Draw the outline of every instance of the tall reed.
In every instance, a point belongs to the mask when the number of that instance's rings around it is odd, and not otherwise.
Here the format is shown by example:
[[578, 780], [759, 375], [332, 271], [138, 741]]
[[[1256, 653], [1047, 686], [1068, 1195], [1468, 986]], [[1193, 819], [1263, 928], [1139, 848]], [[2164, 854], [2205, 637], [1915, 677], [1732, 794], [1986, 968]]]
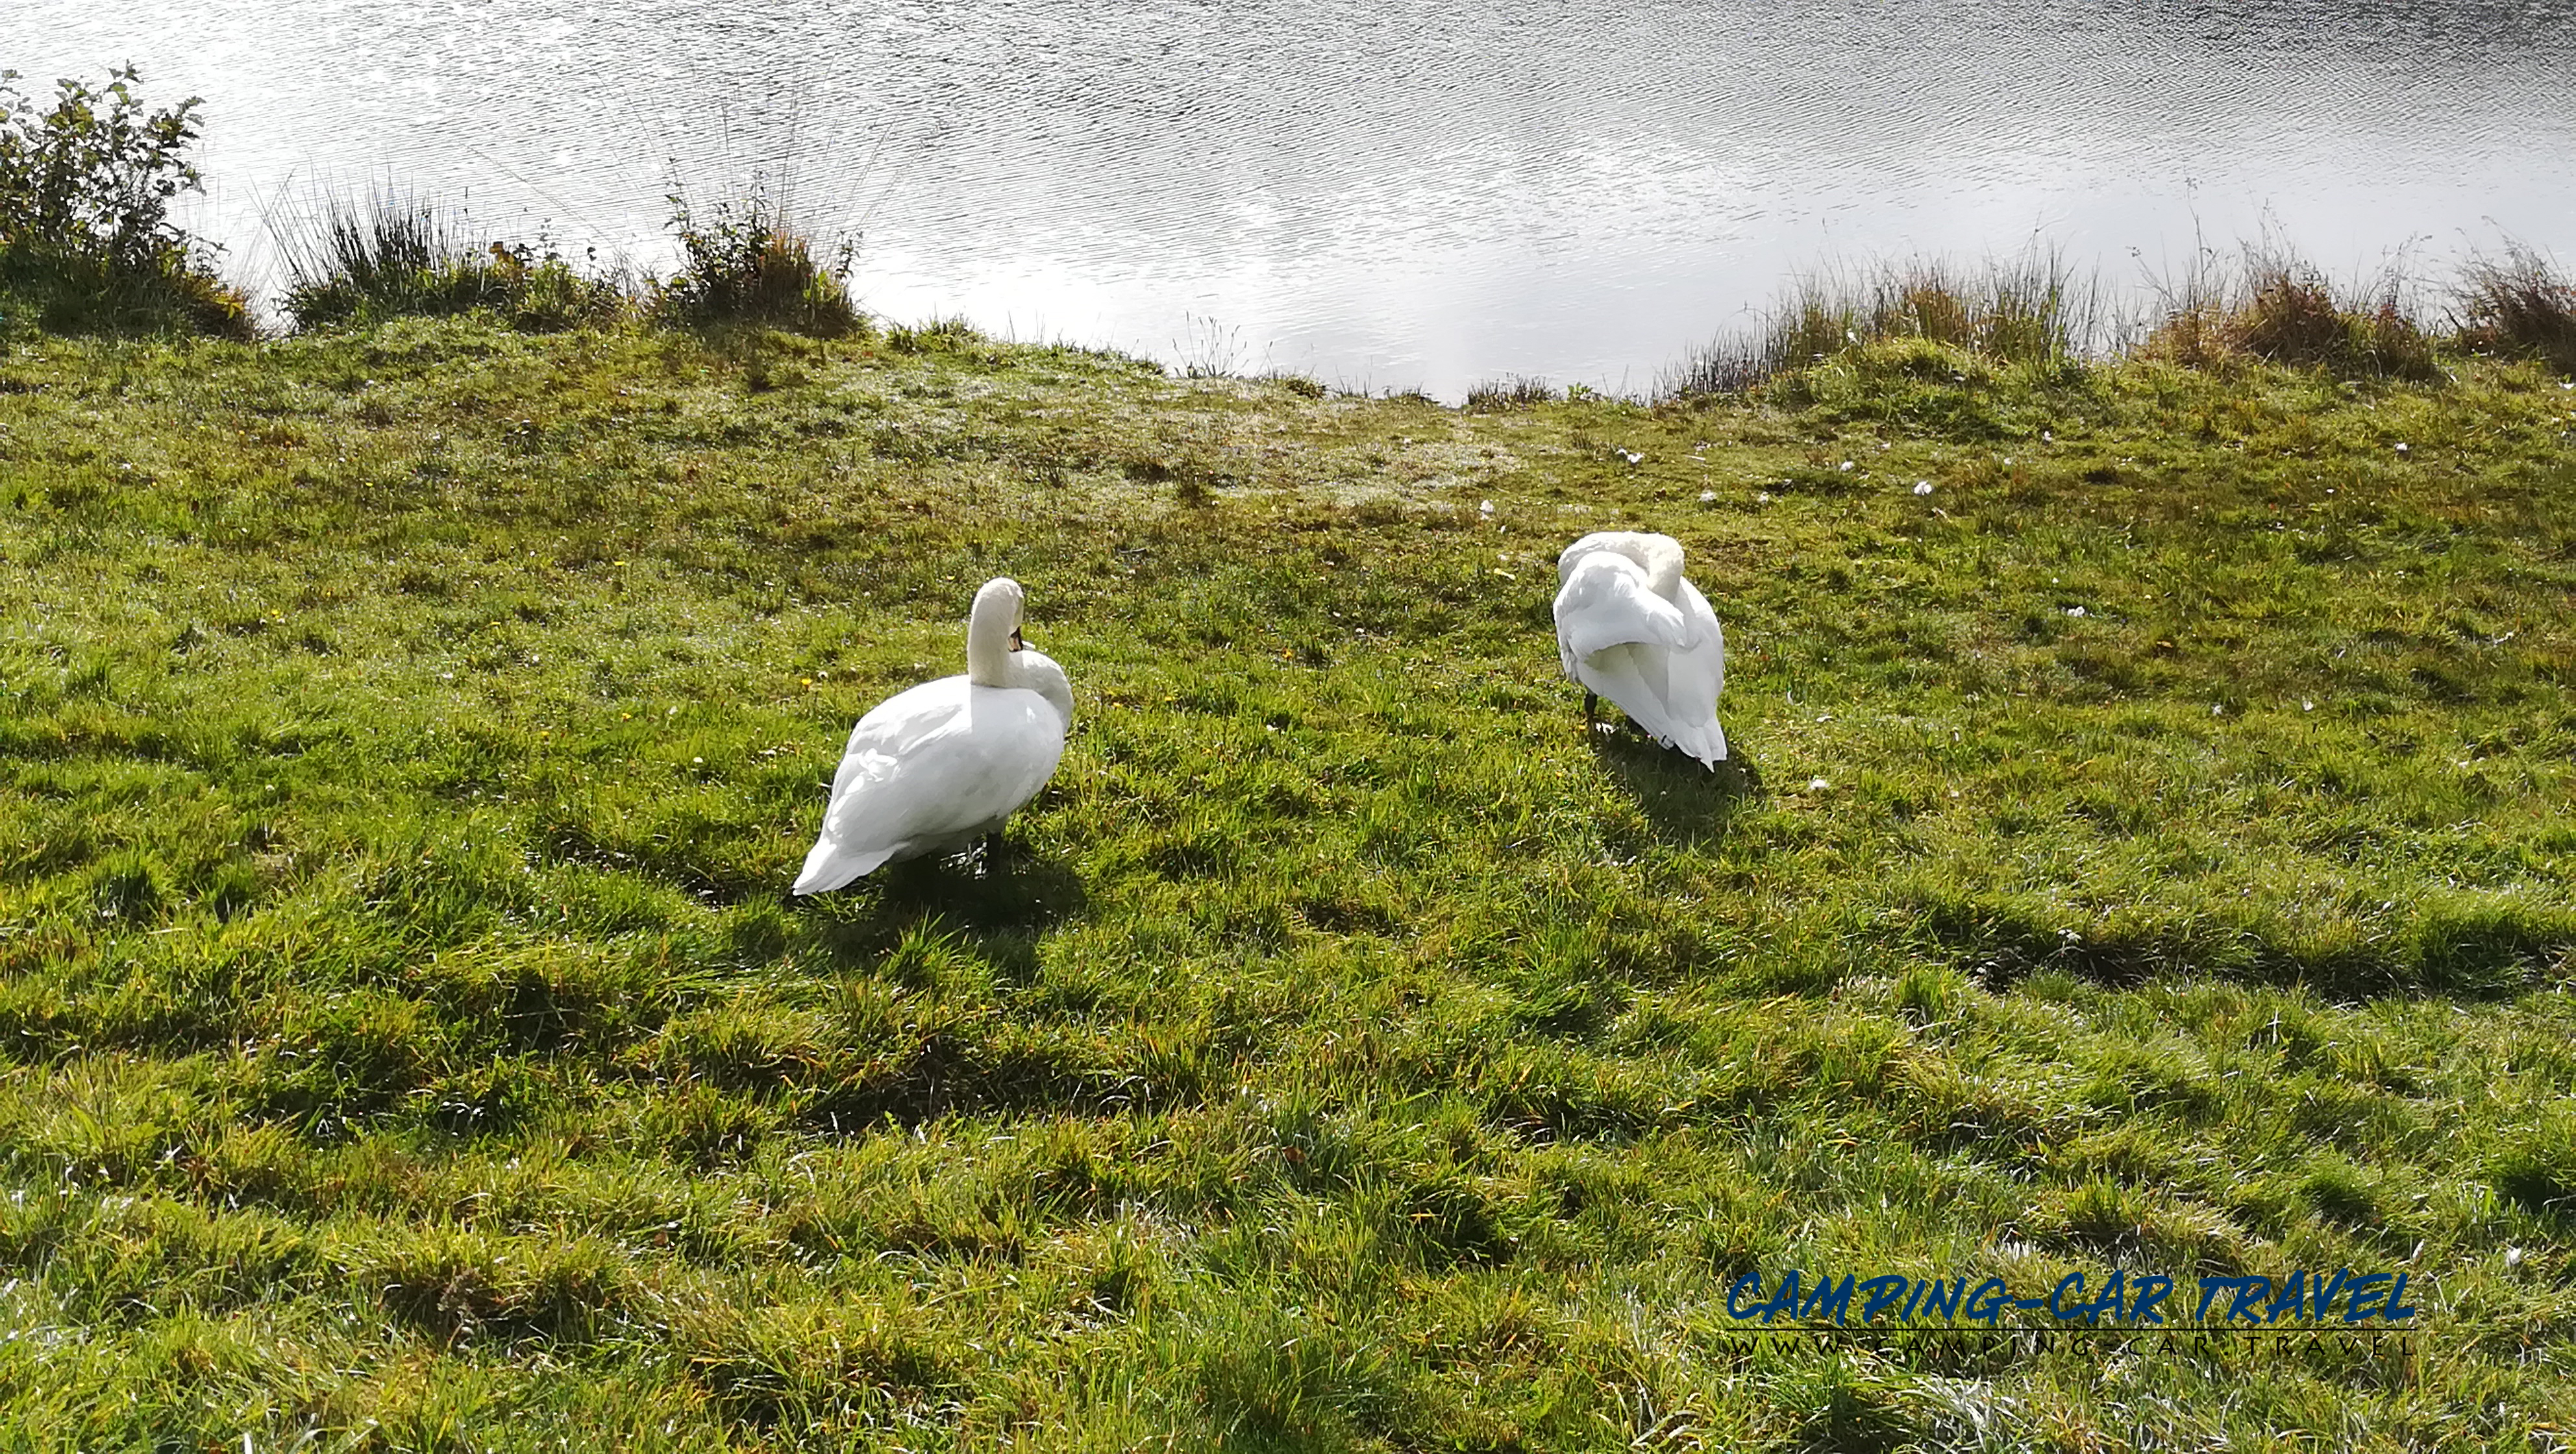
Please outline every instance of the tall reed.
[[2562, 373], [2576, 375], [2576, 283], [2558, 271], [2551, 258], [2517, 241], [2507, 240], [2503, 258], [2475, 254], [2465, 263], [2454, 294], [2453, 319], [2459, 339], [2470, 347], [2501, 354], [2539, 357]]

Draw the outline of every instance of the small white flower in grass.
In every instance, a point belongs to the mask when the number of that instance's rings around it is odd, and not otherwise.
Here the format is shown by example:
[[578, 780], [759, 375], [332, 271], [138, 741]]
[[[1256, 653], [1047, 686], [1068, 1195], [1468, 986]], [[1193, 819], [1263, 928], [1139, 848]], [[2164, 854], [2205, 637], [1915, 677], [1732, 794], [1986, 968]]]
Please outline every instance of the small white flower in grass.
[[1933, 493], [1933, 487], [1928, 480], [1917, 480], [1912, 489], [1912, 493], [1917, 496], [1927, 496]]
[[2315, 704], [2313, 700], [2307, 699], [2302, 699], [2302, 710], [2308, 712], [2312, 712], [2315, 708]]
[[2048, 430], [2043, 430], [2043, 434], [2042, 438], [2044, 443], [2053, 443], [2053, 432]]
[[2220, 716], [2224, 714], [2224, 709], [2223, 704], [2213, 704], [2211, 711], [2211, 715], [2216, 716]]
[[1850, 460], [1843, 460], [1839, 466], [1839, 470], [1845, 472], [1851, 471], [1854, 467], [1854, 462]]
[[693, 756], [692, 761], [693, 765], [703, 765], [704, 761], [703, 756]]
[[1829, 782], [1823, 777], [1812, 777], [1808, 784], [1808, 790], [1812, 792], [1820, 792], [1828, 790], [1830, 786]]
[[1495, 508], [1493, 502], [1489, 499], [1481, 500], [1479, 508], [1480, 512], [1487, 515], [1493, 514]]
[[2509, 1246], [2505, 1252], [2504, 1261], [2509, 1268], [2519, 1266], [2525, 1255], [2523, 1249], [2518, 1246]]
[[1712, 489], [1701, 491], [1698, 497], [1700, 503], [1711, 503], [1717, 498], [1717, 492]]

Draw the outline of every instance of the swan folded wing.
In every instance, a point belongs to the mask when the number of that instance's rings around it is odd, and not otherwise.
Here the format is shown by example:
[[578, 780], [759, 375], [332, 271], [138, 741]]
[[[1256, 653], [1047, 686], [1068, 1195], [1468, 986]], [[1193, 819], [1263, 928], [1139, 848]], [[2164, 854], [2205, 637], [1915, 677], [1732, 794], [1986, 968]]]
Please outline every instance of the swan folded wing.
[[1729, 749], [1714, 710], [1723, 682], [1723, 635], [1704, 597], [1685, 581], [1680, 584], [1681, 605], [1676, 612], [1689, 622], [1687, 647], [1676, 649], [1652, 641], [1617, 642], [1568, 662], [1571, 676], [1613, 703], [1657, 740], [1711, 766], [1727, 757]]
[[1655, 593], [1640, 570], [1620, 557], [1596, 556], [1583, 561], [1564, 584], [1555, 601], [1554, 612], [1561, 649], [1568, 657], [1587, 658], [1611, 647], [1641, 643], [1675, 650], [1691, 644], [1690, 623], [1679, 606]]
[[922, 741], [951, 729], [967, 707], [967, 678], [956, 676], [917, 685], [885, 700], [860, 718], [851, 731], [831, 786], [829, 803], [839, 804], [855, 779], [884, 776]]
[[[923, 847], [993, 829], [1037, 792], [1052, 774], [1062, 754], [1064, 730], [1058, 711], [1036, 692], [975, 686], [927, 700], [870, 733], [868, 718], [853, 732], [824, 821], [823, 838], [846, 852]], [[884, 705], [889, 709], [914, 694], [906, 692]], [[914, 692], [947, 685], [936, 682]]]
[[1685, 700], [1678, 694], [1686, 692], [1692, 709], [1712, 718], [1724, 682], [1724, 641], [1722, 628], [1704, 595], [1687, 580], [1679, 582], [1680, 610], [1690, 624], [1690, 644], [1684, 656], [1688, 668], [1677, 664], [1674, 670], [1676, 701]]

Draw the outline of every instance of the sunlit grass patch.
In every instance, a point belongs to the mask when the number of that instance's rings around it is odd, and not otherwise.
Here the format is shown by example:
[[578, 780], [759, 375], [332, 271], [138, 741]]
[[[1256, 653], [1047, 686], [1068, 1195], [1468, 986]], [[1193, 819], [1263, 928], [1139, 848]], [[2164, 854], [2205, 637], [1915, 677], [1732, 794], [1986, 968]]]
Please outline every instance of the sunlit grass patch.
[[[526, 333], [464, 315], [322, 331], [256, 347], [43, 341], [9, 357], [0, 428], [0, 1161], [24, 1196], [0, 1199], [0, 1425], [114, 1442], [581, 1447], [1642, 1447], [2251, 1443], [2289, 1429], [2369, 1447], [2502, 1443], [2565, 1422], [2567, 1097], [2576, 1088], [2569, 527], [2562, 391], [2538, 362], [2469, 358], [2439, 387], [2283, 367], [2017, 361], [1916, 333], [1875, 339], [1748, 392], [1651, 408], [1585, 393], [1479, 412], [1210, 377], [936, 324], [828, 339], [759, 328]], [[2117, 1266], [2177, 1277], [2405, 1268], [2428, 1310], [2415, 1361], [2343, 1348], [1742, 1344], [1724, 1302], [1734, 1278], [1792, 1268], [2009, 1278], [2023, 1294]], [[1002, 572], [1029, 589], [1029, 638], [1068, 666], [1078, 710], [1062, 769], [1013, 825], [1009, 871], [916, 861], [812, 901], [786, 896], [851, 720], [894, 690], [959, 669], [965, 601]], [[1729, 629], [1728, 764], [1712, 773], [1628, 734], [1584, 734], [1549, 631], [1555, 551], [1601, 527], [1671, 531]]]

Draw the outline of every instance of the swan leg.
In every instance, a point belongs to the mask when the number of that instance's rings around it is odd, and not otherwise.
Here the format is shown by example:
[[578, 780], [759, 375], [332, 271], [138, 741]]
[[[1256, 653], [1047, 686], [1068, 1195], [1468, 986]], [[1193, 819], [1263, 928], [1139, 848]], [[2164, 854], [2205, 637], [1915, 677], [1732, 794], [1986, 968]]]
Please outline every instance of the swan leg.
[[1598, 708], [1598, 698], [1595, 692], [1587, 688], [1584, 694], [1584, 720], [1587, 728], [1595, 724]]
[[1003, 870], [1004, 837], [999, 829], [984, 835], [981, 847], [982, 869], [986, 877], [998, 876]]

